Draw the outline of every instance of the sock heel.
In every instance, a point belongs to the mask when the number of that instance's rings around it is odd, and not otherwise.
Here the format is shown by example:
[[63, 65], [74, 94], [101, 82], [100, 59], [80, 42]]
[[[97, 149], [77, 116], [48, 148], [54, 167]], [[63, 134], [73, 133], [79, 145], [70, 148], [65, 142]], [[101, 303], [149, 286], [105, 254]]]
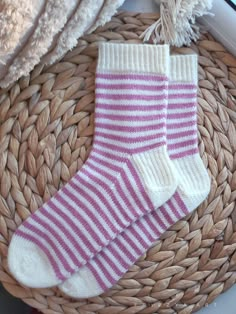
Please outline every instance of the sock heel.
[[168, 155], [167, 151], [165, 147], [161, 147], [154, 150], [132, 155], [131, 160], [139, 175], [142, 179], [143, 184], [145, 189], [149, 196], [153, 204], [154, 208], [158, 208], [162, 204], [168, 200], [174, 193], [176, 189], [178, 182], [178, 178], [173, 163], [170, 159]]
[[175, 167], [178, 174], [181, 178], [179, 185], [179, 190], [183, 193], [181, 193], [189, 210], [196, 208], [207, 196], [209, 194], [211, 182], [210, 183], [210, 178], [200, 156], [197, 154], [178, 159], [173, 161]]

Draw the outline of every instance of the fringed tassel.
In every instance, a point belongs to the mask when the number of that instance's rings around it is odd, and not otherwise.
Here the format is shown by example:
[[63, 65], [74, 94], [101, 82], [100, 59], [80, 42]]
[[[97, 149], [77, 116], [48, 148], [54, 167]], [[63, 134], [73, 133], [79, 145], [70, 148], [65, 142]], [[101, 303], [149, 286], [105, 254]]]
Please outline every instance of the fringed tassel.
[[144, 31], [141, 37], [146, 41], [152, 40], [155, 43], [161, 43], [159, 42], [167, 43], [171, 45], [179, 47], [183, 45], [190, 45], [192, 40], [195, 41], [199, 38], [200, 34], [199, 26], [195, 25], [196, 18], [205, 15], [210, 14], [209, 11], [212, 7], [213, 0], [161, 0], [160, 7], [160, 17], [157, 21]]

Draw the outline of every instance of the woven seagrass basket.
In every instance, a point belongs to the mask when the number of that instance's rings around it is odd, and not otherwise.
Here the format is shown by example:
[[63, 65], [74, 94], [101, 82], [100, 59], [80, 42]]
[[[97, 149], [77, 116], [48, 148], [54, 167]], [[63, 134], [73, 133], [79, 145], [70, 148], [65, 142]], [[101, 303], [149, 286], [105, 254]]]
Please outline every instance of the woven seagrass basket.
[[88, 156], [92, 145], [94, 124], [94, 77], [97, 55], [97, 46], [100, 41], [141, 42], [139, 35], [158, 18], [156, 14], [119, 13], [110, 23], [98, 29], [92, 34], [80, 39], [77, 48], [70, 52], [58, 63], [50, 67], [37, 66], [29, 76], [23, 78], [5, 90], [0, 90], [0, 279], [7, 290], [13, 295], [46, 314], [86, 314], [90, 313], [109, 314], [119, 313], [126, 314], [136, 313], [145, 314], [152, 313], [167, 314], [178, 313], [185, 314], [195, 312], [232, 286], [236, 280], [236, 212], [235, 208], [236, 188], [236, 59], [225, 50], [223, 46], [215, 41], [210, 34], [206, 34], [190, 48], [182, 48], [174, 51], [184, 54], [194, 51], [199, 54], [198, 128], [200, 154], [212, 178], [211, 191], [207, 200], [193, 213], [170, 228], [124, 276], [118, 283], [104, 295], [85, 300], [73, 300], [63, 295], [57, 288], [49, 289], [30, 289], [22, 287], [9, 273], [7, 266], [7, 252], [10, 239], [18, 225], [46, 201], [64, 184], [69, 180], [82, 165]]

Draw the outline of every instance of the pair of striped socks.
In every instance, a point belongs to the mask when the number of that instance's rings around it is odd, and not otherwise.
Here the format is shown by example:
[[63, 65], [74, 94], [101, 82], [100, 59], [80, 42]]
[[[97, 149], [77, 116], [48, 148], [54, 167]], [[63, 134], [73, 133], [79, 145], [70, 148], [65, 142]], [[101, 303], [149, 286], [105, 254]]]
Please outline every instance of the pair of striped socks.
[[196, 208], [208, 195], [210, 187], [210, 180], [198, 152], [197, 139], [196, 103], [197, 83], [197, 55], [169, 56], [169, 47], [165, 45], [160, 46], [148, 45], [104, 43], [100, 45], [96, 81], [95, 133], [93, 147], [89, 158], [77, 174], [45, 204], [28, 218], [16, 231], [10, 244], [8, 256], [9, 269], [18, 281], [29, 287], [42, 288], [58, 285], [61, 290], [72, 297], [81, 298], [99, 295], [114, 285], [137, 259], [172, 225]]

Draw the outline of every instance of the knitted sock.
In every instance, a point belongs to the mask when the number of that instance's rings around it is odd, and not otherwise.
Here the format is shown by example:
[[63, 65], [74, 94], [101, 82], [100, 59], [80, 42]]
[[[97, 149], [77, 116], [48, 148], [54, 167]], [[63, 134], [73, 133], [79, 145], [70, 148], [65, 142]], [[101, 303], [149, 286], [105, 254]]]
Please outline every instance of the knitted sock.
[[176, 192], [169, 201], [158, 209], [144, 216], [134, 223], [120, 234], [105, 248], [69, 279], [59, 286], [62, 291], [70, 296], [80, 298], [96, 296], [102, 293], [114, 285], [137, 259], [173, 224], [196, 208], [206, 197], [209, 192], [210, 184], [208, 174], [198, 153], [197, 140], [196, 105], [197, 63], [197, 56], [175, 56], [171, 57], [171, 81], [169, 87], [169, 99], [167, 121], [167, 144], [169, 154], [177, 170], [180, 182]]
[[36, 212], [29, 217], [16, 231], [10, 244], [8, 262], [12, 274], [23, 284], [30, 287], [49, 287], [60, 283], [69, 277], [81, 267], [129, 225], [140, 217], [158, 207], [168, 200], [176, 189], [177, 184], [173, 165], [168, 156], [166, 144], [166, 119], [168, 96], [168, 90], [169, 46], [113, 44], [102, 44], [100, 48], [96, 81], [95, 137], [92, 152], [82, 169], [53, 197]]

